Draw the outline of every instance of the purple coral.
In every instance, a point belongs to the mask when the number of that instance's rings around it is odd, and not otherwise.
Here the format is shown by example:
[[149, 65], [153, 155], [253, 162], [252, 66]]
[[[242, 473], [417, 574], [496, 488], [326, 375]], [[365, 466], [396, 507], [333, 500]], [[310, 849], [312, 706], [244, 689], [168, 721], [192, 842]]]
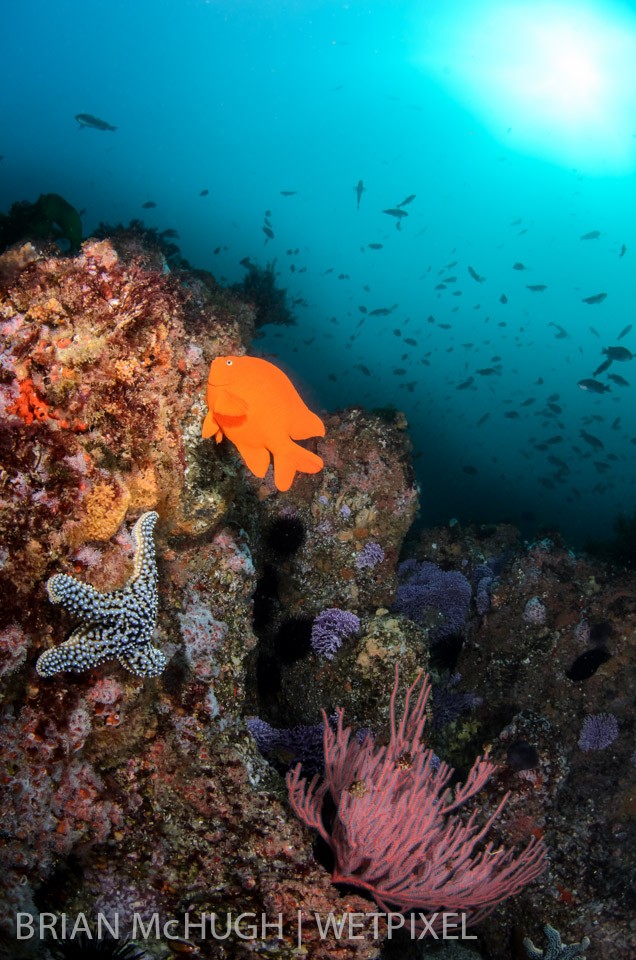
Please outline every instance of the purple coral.
[[318, 615], [314, 621], [311, 632], [311, 644], [315, 652], [330, 660], [334, 658], [335, 654], [342, 644], [344, 639], [357, 633], [360, 628], [360, 620], [355, 614], [335, 608], [327, 608]]
[[385, 553], [382, 547], [377, 542], [368, 542], [356, 557], [356, 565], [358, 569], [371, 569], [383, 561], [385, 557]]
[[470, 583], [464, 575], [458, 571], [444, 571], [437, 564], [427, 561], [422, 562], [406, 561], [400, 568], [398, 572], [402, 579], [408, 573], [408, 579], [401, 582], [398, 588], [394, 609], [415, 622], [421, 622], [428, 611], [436, 611], [444, 617], [443, 623], [435, 628], [431, 634], [431, 640], [435, 642], [446, 639], [460, 632], [464, 627], [468, 614], [472, 591]]
[[323, 746], [324, 728], [322, 723], [307, 725], [298, 725], [291, 728], [275, 728], [266, 721], [258, 717], [248, 717], [246, 723], [249, 731], [256, 743], [260, 752], [266, 756], [273, 754], [288, 756], [290, 761], [300, 762], [309, 769], [317, 771], [323, 769]]
[[529, 599], [526, 604], [522, 614], [522, 618], [526, 623], [534, 625], [542, 625], [546, 622], [547, 611], [544, 603], [536, 596]]
[[604, 750], [615, 741], [618, 735], [618, 724], [617, 719], [613, 714], [601, 713], [587, 716], [583, 723], [578, 742], [579, 747], [584, 751]]

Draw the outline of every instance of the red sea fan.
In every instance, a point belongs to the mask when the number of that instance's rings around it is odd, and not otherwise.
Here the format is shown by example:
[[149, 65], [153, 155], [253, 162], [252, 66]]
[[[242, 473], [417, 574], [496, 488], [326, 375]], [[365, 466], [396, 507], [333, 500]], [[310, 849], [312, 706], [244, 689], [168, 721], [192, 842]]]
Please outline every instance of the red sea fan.
[[[343, 723], [343, 710], [339, 708], [336, 730], [331, 727], [324, 713], [325, 781], [320, 784], [317, 774], [309, 783], [302, 777], [300, 764], [286, 777], [293, 811], [306, 825], [316, 829], [331, 848], [335, 859], [333, 882], [353, 885], [369, 892], [384, 911], [424, 911], [429, 915], [446, 911], [465, 913], [468, 925], [484, 920], [501, 901], [514, 895], [543, 872], [546, 866], [546, 848], [535, 836], [520, 853], [483, 841], [506, 802], [507, 794], [482, 826], [478, 823], [479, 807], [466, 817], [456, 812], [483, 787], [496, 768], [487, 756], [476, 758], [465, 783], [449, 788], [454, 771], [421, 743], [430, 688], [429, 677], [420, 673], [407, 692], [403, 716], [396, 726], [395, 703], [398, 687], [398, 666], [390, 704], [391, 736], [387, 746], [377, 746], [371, 734], [359, 743]], [[330, 832], [323, 823], [323, 800], [329, 793], [336, 808]], [[426, 929], [437, 930], [443, 922], [440, 915], [439, 926], [433, 921]]]

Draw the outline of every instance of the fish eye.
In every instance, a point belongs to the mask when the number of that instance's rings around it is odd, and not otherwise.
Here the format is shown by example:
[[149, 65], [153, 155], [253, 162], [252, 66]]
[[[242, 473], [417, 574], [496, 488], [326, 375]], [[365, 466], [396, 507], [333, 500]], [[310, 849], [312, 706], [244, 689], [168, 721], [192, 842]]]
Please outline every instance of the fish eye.
[[227, 359], [226, 361], [226, 365], [229, 366], [230, 366], [234, 363], [233, 362], [231, 359]]

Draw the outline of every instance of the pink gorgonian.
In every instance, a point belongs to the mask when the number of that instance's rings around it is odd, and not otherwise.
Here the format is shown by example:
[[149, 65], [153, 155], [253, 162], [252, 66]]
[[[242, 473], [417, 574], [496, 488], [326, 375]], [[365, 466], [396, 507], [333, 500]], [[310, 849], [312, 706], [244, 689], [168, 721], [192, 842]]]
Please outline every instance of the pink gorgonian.
[[[496, 846], [485, 838], [509, 797], [508, 793], [481, 825], [479, 805], [469, 814], [460, 809], [482, 789], [496, 768], [486, 755], [476, 758], [464, 784], [450, 785], [455, 771], [422, 744], [431, 681], [421, 671], [407, 691], [403, 717], [396, 723], [395, 704], [398, 688], [398, 666], [390, 706], [390, 739], [387, 745], [377, 745], [371, 733], [359, 742], [343, 722], [343, 708], [338, 709], [335, 731], [323, 710], [325, 774], [322, 784], [317, 774], [309, 783], [301, 775], [301, 763], [287, 775], [290, 802], [298, 818], [319, 833], [332, 850], [335, 863], [332, 881], [365, 889], [385, 912], [424, 912], [429, 919], [433, 913], [453, 912], [466, 914], [466, 924], [476, 924], [488, 916], [500, 902], [518, 893], [524, 886], [539, 876], [547, 866], [545, 843], [534, 835], [522, 851]], [[329, 794], [336, 809], [329, 827], [324, 823], [323, 804]], [[435, 922], [421, 929], [439, 930]]]

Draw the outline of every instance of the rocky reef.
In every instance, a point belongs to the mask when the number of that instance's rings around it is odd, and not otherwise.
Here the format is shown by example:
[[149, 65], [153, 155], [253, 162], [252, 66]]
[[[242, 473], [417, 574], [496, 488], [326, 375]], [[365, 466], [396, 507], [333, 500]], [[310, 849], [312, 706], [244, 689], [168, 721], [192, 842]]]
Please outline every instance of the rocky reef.
[[[332, 885], [328, 859], [290, 810], [282, 776], [297, 758], [320, 760], [319, 711], [345, 707], [349, 724], [385, 736], [396, 661], [408, 682], [429, 663], [435, 687], [430, 725], [434, 747], [463, 774], [488, 742], [499, 768], [482, 800], [487, 814], [511, 791], [498, 838], [510, 846], [543, 835], [551, 852], [549, 873], [479, 927], [483, 956], [520, 957], [523, 936], [538, 936], [548, 920], [570, 941], [589, 933], [597, 958], [633, 957], [627, 898], [634, 845], [633, 666], [628, 650], [634, 627], [634, 577], [574, 556], [553, 540], [524, 546], [511, 528], [447, 528], [426, 532], [410, 548], [413, 567], [397, 565], [418, 506], [406, 422], [400, 414], [382, 418], [357, 407], [324, 415], [326, 436], [308, 443], [325, 461], [320, 474], [298, 476], [287, 494], [252, 476], [229, 444], [201, 440], [205, 383], [212, 358], [249, 351], [255, 328], [254, 309], [202, 272], [172, 265], [133, 232], [116, 239], [89, 240], [70, 258], [51, 247], [17, 246], [0, 256], [0, 771], [2, 794], [0, 923], [12, 956], [47, 956], [38, 940], [13, 941], [15, 912], [120, 917], [120, 934], [130, 934], [133, 915], [170, 921], [212, 913], [281, 916], [282, 936], [259, 930], [246, 937], [175, 943], [162, 933], [143, 945], [153, 955], [376, 958], [386, 927], [334, 940], [307, 923], [300, 954], [295, 937], [298, 915], [370, 913], [376, 906], [357, 891]], [[158, 609], [152, 643], [168, 663], [154, 675], [122, 669], [115, 653], [95, 667], [44, 675], [35, 668], [42, 654], [61, 645], [82, 619], [80, 606], [57, 604], [49, 582], [91, 584], [95, 603], [121, 595], [129, 617], [141, 540], [130, 535], [135, 521], [156, 511], [159, 519], [145, 542], [158, 576], [145, 584]], [[316, 617], [333, 609], [353, 614], [360, 626], [337, 640], [329, 657], [315, 640]], [[617, 734], [603, 749], [603, 719], [581, 737], [585, 716], [614, 716]]]

